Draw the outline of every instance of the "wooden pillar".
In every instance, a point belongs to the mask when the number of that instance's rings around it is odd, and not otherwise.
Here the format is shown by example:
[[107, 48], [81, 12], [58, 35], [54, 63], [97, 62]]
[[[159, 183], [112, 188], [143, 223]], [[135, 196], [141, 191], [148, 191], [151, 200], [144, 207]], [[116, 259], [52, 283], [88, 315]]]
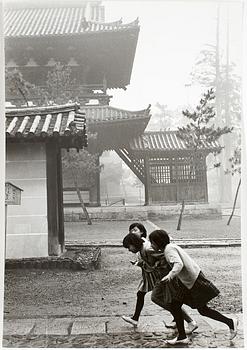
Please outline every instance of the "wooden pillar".
[[205, 202], [208, 203], [208, 190], [207, 175], [207, 170], [206, 157], [207, 156], [203, 157], [203, 164], [204, 168], [203, 169], [203, 174], [205, 186]]
[[59, 226], [58, 203], [58, 191], [57, 170], [58, 166], [57, 162], [58, 156], [57, 158], [58, 147], [56, 142], [51, 141], [46, 144], [46, 164], [47, 186], [47, 207], [48, 229], [48, 255], [60, 255], [59, 242]]
[[144, 156], [144, 165], [145, 181], [145, 185], [144, 183], [145, 189], [145, 201], [144, 205], [146, 206], [150, 204], [150, 192], [151, 188], [150, 177], [150, 173], [149, 158], [148, 156]]
[[[100, 190], [100, 173], [99, 171], [96, 175], [96, 179], [97, 193], [97, 206], [101, 206]], [[97, 159], [96, 163], [97, 165], [98, 167], [100, 163], [100, 156], [98, 156]]]
[[180, 200], [179, 184], [178, 177], [178, 171], [179, 167], [178, 156], [176, 156], [175, 159], [175, 173], [176, 189], [176, 202], [177, 204]]
[[58, 234], [58, 238], [61, 250], [62, 253], [64, 250], [65, 237], [64, 236], [64, 218], [63, 199], [63, 190], [62, 171], [61, 151], [59, 147], [57, 154], [57, 171], [58, 191], [58, 230], [59, 228]]

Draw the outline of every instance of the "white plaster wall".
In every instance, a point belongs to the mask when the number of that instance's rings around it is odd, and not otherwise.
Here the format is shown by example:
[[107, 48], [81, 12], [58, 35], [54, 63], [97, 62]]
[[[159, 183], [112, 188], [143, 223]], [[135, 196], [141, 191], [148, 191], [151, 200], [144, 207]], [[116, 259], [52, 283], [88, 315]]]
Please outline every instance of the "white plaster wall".
[[6, 151], [6, 180], [23, 189], [21, 197], [21, 205], [9, 205], [7, 209], [6, 248], [6, 258], [43, 257], [48, 255], [48, 234], [47, 211], [46, 172], [46, 157], [44, 144], [8, 144]]

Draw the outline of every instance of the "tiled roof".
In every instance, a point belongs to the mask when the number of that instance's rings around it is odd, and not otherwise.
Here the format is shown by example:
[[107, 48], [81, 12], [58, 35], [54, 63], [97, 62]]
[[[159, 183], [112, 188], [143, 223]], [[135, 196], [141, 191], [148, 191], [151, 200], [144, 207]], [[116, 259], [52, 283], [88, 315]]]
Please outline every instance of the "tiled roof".
[[94, 22], [90, 21], [85, 21], [85, 7], [78, 8], [35, 8], [13, 9], [6, 9], [4, 18], [5, 22], [5, 38], [30, 37], [64, 36], [74, 35], [78, 35], [90, 33], [124, 31], [129, 29], [138, 28], [138, 19], [128, 24], [123, 24], [121, 20], [115, 22], [107, 23]]
[[[160, 132], [145, 132], [140, 136], [131, 140], [130, 145], [131, 150], [136, 151], [147, 151], [145, 150], [152, 151], [184, 151], [189, 150], [184, 141], [179, 138], [176, 131], [162, 131]], [[204, 146], [206, 150], [213, 149], [219, 149], [220, 145], [215, 142], [210, 143], [206, 142], [203, 142]]]
[[81, 111], [85, 112], [88, 125], [92, 124], [124, 121], [135, 120], [146, 119], [148, 123], [151, 116], [150, 113], [150, 106], [151, 108], [150, 104], [147, 109], [136, 111], [131, 111], [120, 109], [113, 107], [106, 105], [108, 106], [83, 106], [81, 107]]
[[29, 139], [38, 138], [45, 139], [53, 137], [72, 136], [77, 136], [84, 139], [84, 146], [86, 146], [85, 114], [79, 110], [79, 105], [75, 104], [68, 105], [55, 106], [41, 107], [32, 107], [6, 110], [6, 121], [5, 125], [6, 135], [6, 139], [9, 140], [19, 138]]

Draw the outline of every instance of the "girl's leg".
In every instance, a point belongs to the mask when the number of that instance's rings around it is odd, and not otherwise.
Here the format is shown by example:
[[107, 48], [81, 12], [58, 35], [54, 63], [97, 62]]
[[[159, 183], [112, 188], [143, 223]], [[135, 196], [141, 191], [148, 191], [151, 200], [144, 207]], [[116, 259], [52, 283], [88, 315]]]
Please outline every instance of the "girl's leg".
[[[185, 309], [184, 307], [180, 308], [182, 309], [182, 313], [184, 320], [188, 323], [194, 322], [194, 321], [189, 315]], [[173, 322], [175, 322], [174, 318], [172, 321]], [[169, 309], [168, 311], [170, 311]]]
[[146, 293], [147, 292], [143, 292], [139, 291], [137, 293], [137, 297], [136, 306], [134, 314], [132, 318], [133, 320], [138, 321], [140, 315], [144, 305], [144, 301]]
[[188, 323], [192, 322], [193, 320], [185, 310], [184, 307], [181, 307], [182, 311], [182, 313], [184, 320]]
[[203, 316], [205, 316], [218, 321], [226, 324], [230, 329], [234, 329], [234, 326], [233, 319], [227, 317], [223, 315], [219, 312], [210, 308], [206, 305], [205, 306], [198, 308], [198, 312]]
[[183, 313], [181, 308], [182, 306], [181, 304], [176, 302], [172, 302], [170, 311], [172, 314], [177, 325], [178, 333], [178, 335], [177, 340], [181, 340], [186, 338], [186, 335], [184, 327], [184, 322]]

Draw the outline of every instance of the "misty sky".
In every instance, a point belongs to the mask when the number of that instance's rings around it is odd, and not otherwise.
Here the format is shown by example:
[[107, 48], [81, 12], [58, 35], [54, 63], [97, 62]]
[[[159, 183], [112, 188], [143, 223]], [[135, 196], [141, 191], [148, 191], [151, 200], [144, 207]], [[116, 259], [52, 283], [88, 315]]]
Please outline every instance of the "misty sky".
[[[216, 26], [217, 6], [216, 1], [164, 1], [118, 1], [103, 1], [106, 11], [106, 21], [113, 21], [122, 18], [124, 23], [132, 21], [138, 17], [141, 28], [132, 73], [131, 82], [126, 91], [120, 90], [110, 90], [114, 97], [110, 103], [116, 107], [135, 110], [145, 108], [150, 102], [153, 106], [157, 101], [172, 108], [188, 103], [195, 104], [201, 92], [197, 87], [192, 88], [184, 87], [189, 81], [189, 75], [200, 50], [207, 44], [216, 44]], [[226, 44], [226, 28], [227, 6], [229, 6], [230, 30], [230, 59], [237, 64], [237, 73], [241, 74], [242, 25], [242, 2], [235, 2], [221, 3], [220, 45], [223, 61]]]

